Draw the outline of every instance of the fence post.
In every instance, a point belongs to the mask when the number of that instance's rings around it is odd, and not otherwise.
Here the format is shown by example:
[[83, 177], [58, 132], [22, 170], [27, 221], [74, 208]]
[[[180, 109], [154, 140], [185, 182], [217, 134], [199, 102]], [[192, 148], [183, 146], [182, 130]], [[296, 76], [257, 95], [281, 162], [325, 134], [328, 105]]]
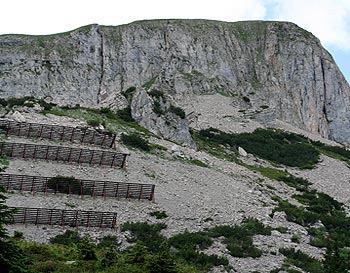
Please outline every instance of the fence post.
[[72, 131], [71, 138], [70, 137], [70, 142], [74, 142], [73, 141], [75, 130], [77, 128], [74, 127]]
[[11, 128], [10, 125], [10, 121], [7, 122], [7, 127], [6, 136], [8, 136], [10, 132]]
[[95, 150], [94, 151], [93, 149], [92, 154], [90, 162], [90, 165], [93, 166], [93, 162]]
[[115, 144], [116, 134], [114, 134], [113, 138], [110, 145], [110, 148], [113, 148], [114, 142]]
[[152, 200], [153, 203], [155, 203], [155, 185], [152, 185], [151, 195], [149, 200]]
[[35, 225], [38, 225], [38, 220], [39, 212], [39, 208], [37, 208], [36, 216]]
[[35, 194], [34, 189], [34, 184], [35, 178], [33, 175], [32, 180], [31, 192], [33, 193], [33, 196]]
[[53, 126], [51, 126], [51, 129], [49, 137], [50, 141], [52, 138], [53, 130]]
[[102, 194], [105, 200], [105, 197], [106, 199], [105, 192], [106, 183], [104, 180], [103, 190]]
[[125, 153], [123, 159], [121, 166], [121, 168], [126, 169], [126, 159], [127, 155]]
[[62, 126], [63, 128], [61, 139], [62, 141], [64, 139], [65, 127], [66, 126]]
[[104, 151], [102, 151], [101, 158], [99, 164], [99, 166], [101, 166], [103, 158], [104, 158]]
[[50, 209], [50, 225], [52, 225], [53, 211], [53, 209]]
[[[11, 186], [10, 181], [10, 175], [7, 175], [7, 191], [11, 190], [10, 189], [10, 184]], [[1, 175], [2, 179], [4, 178], [4, 175]]]
[[51, 146], [47, 146], [46, 155], [45, 156], [45, 160], [48, 160], [49, 147]]
[[114, 165], [114, 163], [116, 155], [115, 153], [113, 156], [112, 164], [111, 162], [111, 167], [115, 166]]
[[141, 185], [141, 187], [138, 200], [140, 200], [142, 196], [143, 190], [143, 185]]
[[31, 123], [29, 123], [29, 125], [27, 137], [29, 138], [30, 136], [31, 127]]
[[44, 126], [42, 123], [40, 131], [40, 136], [38, 137], [42, 138], [42, 134]]

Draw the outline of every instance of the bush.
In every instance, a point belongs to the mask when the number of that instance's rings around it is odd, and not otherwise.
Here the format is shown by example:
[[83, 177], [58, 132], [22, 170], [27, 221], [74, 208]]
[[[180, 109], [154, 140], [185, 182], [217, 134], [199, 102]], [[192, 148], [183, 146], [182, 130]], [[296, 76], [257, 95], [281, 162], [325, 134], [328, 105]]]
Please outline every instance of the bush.
[[134, 94], [136, 90], [136, 87], [133, 86], [126, 89], [126, 90], [122, 92], [122, 94], [129, 102], [130, 103]]
[[57, 176], [49, 179], [47, 183], [47, 187], [50, 189], [63, 193], [81, 194], [81, 181], [73, 177]]
[[231, 134], [225, 133], [217, 129], [209, 128], [198, 132], [198, 137], [204, 140], [213, 142], [236, 149], [240, 147], [244, 148], [248, 153], [251, 153], [260, 157], [278, 164], [283, 164], [288, 166], [304, 168], [311, 168], [319, 161], [319, 151], [310, 144], [307, 139], [301, 136], [279, 130], [265, 129], [257, 129], [251, 133]]
[[31, 96], [25, 96], [27, 97], [17, 98], [9, 98], [7, 101], [7, 106], [11, 107], [16, 106], [22, 106], [28, 101], [35, 101], [35, 98]]
[[257, 234], [266, 235], [271, 235], [271, 228], [266, 227], [261, 223], [257, 220], [252, 218], [248, 218], [242, 222], [242, 226], [230, 226], [226, 225], [218, 226], [212, 228], [208, 231], [208, 235], [212, 237], [219, 237], [224, 236], [225, 238], [223, 242], [227, 245], [227, 249], [229, 250], [231, 255], [235, 257], [261, 257], [262, 251], [255, 247], [253, 244], [252, 236]]
[[304, 253], [299, 250], [295, 251], [294, 249], [280, 249], [279, 251], [285, 256], [286, 256], [288, 261], [294, 265], [302, 269], [307, 272], [319, 273], [323, 273], [324, 271], [321, 262], [317, 260], [310, 257]]
[[143, 245], [147, 247], [150, 252], [158, 252], [160, 244], [166, 239], [163, 235], [160, 234], [160, 231], [165, 228], [167, 227], [165, 226], [167, 225], [158, 223], [159, 224], [149, 224], [145, 222], [138, 222], [134, 223], [129, 222], [125, 223], [121, 226], [121, 231], [125, 231], [129, 230], [134, 237], [135, 238], [128, 240], [131, 242], [135, 242], [139, 240], [142, 241]]
[[150, 215], [156, 217], [156, 219], [163, 219], [168, 217], [168, 214], [167, 216], [166, 211], [156, 211], [149, 213]]
[[108, 236], [104, 236], [100, 241], [98, 245], [99, 248], [114, 248], [119, 245], [119, 243], [117, 237], [112, 235], [106, 235]]
[[206, 270], [211, 268], [214, 266], [224, 265], [224, 266], [229, 264], [228, 259], [225, 257], [220, 257], [216, 255], [208, 255], [189, 249], [184, 249], [176, 253], [176, 256], [182, 259], [188, 263], [195, 265], [197, 267], [202, 270]]
[[100, 126], [100, 121], [96, 119], [89, 119], [91, 120], [87, 120], [87, 123], [89, 126], [96, 127]]
[[164, 115], [165, 113], [165, 111], [163, 110], [161, 105], [159, 101], [154, 101], [153, 108], [153, 112], [159, 116]]
[[78, 255], [79, 253], [79, 258], [82, 260], [97, 260], [96, 247], [95, 243], [94, 243], [90, 237], [86, 236], [84, 236], [77, 245]]
[[121, 136], [121, 140], [123, 143], [123, 144], [136, 148], [146, 151], [150, 151], [151, 149], [151, 148], [148, 141], [144, 139], [137, 134], [136, 133], [132, 133], [128, 135], [126, 134], [122, 134]]
[[126, 108], [118, 110], [117, 112], [117, 116], [124, 121], [128, 122], [132, 122], [136, 121], [132, 118], [131, 113], [131, 109], [130, 107], [126, 107]]
[[66, 229], [65, 233], [56, 236], [50, 239], [50, 243], [54, 244], [58, 244], [70, 246], [79, 242], [80, 242], [81, 238], [81, 237], [77, 231], [67, 230]]
[[164, 96], [164, 92], [161, 91], [156, 89], [154, 89], [150, 91], [149, 90], [148, 94], [153, 97], [158, 98], [163, 98]]
[[197, 248], [201, 249], [205, 249], [212, 245], [213, 242], [211, 238], [206, 234], [202, 232], [191, 233], [186, 231], [184, 233], [178, 234], [169, 239], [170, 245], [178, 249], [182, 249], [183, 250], [187, 249], [196, 250]]
[[105, 116], [110, 119], [114, 119], [116, 118], [116, 114], [109, 108], [107, 107], [103, 107], [98, 111]]
[[181, 119], [185, 119], [186, 115], [185, 112], [182, 108], [171, 105], [170, 106], [169, 111], [180, 117]]

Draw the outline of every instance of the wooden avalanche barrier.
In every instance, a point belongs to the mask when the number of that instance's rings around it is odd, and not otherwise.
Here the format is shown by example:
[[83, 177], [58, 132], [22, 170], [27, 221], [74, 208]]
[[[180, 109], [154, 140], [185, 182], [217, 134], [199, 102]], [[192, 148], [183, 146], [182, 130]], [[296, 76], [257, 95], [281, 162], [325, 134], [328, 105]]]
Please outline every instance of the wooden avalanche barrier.
[[47, 139], [56, 141], [60, 141], [73, 142], [85, 144], [92, 144], [98, 146], [107, 147], [112, 148], [116, 138], [116, 134], [109, 134], [105, 132], [100, 132], [88, 128], [78, 127], [73, 127], [54, 125], [35, 123], [20, 122], [9, 120], [4, 119], [0, 119], [0, 134], [4, 134], [7, 136], [11, 135], [20, 137], [31, 138], [36, 138]]
[[82, 197], [85, 195], [89, 195], [95, 197], [128, 198], [142, 200], [140, 199], [150, 200], [154, 200], [155, 185], [150, 184], [125, 183], [109, 181], [85, 180], [68, 178], [65, 182], [64, 177], [59, 178], [59, 183], [55, 182], [54, 177], [49, 177], [35, 176], [11, 174], [0, 174], [0, 184], [9, 191], [15, 190], [20, 191], [28, 191], [34, 194], [37, 192], [50, 193], [63, 193], [80, 195]]
[[80, 226], [89, 227], [109, 228], [114, 229], [117, 227], [117, 213], [113, 212], [88, 211], [74, 210], [49, 209], [43, 208], [12, 207], [11, 207], [8, 209], [15, 209], [14, 214], [9, 218], [5, 220], [9, 224], [22, 224], [45, 225], [54, 225], [76, 227]]
[[128, 154], [113, 152], [105, 150], [95, 150], [61, 146], [42, 145], [22, 143], [6, 142], [2, 142], [0, 145], [0, 155], [4, 155], [8, 157], [15, 158], [55, 161], [57, 162], [81, 164], [88, 164], [92, 166], [104, 166], [125, 168], [126, 164], [126, 158]]

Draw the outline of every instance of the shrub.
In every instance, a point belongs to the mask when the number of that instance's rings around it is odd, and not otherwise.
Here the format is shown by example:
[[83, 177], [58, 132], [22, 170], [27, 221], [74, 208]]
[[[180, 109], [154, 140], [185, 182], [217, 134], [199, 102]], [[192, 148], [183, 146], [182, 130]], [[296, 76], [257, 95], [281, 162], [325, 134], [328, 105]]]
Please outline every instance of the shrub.
[[27, 97], [17, 98], [9, 98], [7, 101], [7, 106], [11, 107], [16, 106], [22, 106], [28, 101], [34, 101], [35, 99], [34, 97], [30, 96], [25, 96]]
[[90, 237], [86, 236], [84, 236], [77, 245], [78, 255], [79, 253], [79, 258], [82, 260], [97, 260], [96, 247], [95, 243], [94, 243]]
[[81, 181], [73, 177], [57, 176], [49, 179], [47, 183], [47, 187], [61, 193], [67, 193], [80, 194], [81, 192]]
[[306, 271], [307, 272], [319, 273], [323, 273], [324, 271], [321, 262], [315, 259], [310, 257], [304, 253], [299, 250], [295, 251], [294, 249], [280, 249], [279, 251], [285, 256], [286, 256], [288, 261], [294, 265]]
[[142, 241], [143, 245], [147, 247], [149, 251], [153, 252], [157, 252], [159, 249], [160, 244], [165, 240], [164, 236], [160, 234], [160, 231], [165, 228], [167, 228], [165, 224], [156, 223], [158, 224], [149, 224], [145, 222], [138, 222], [134, 223], [129, 222], [125, 223], [121, 226], [121, 231], [124, 231], [129, 230], [134, 237], [128, 241], [132, 242], [136, 242], [138, 240]]
[[130, 103], [133, 96], [136, 90], [136, 87], [133, 86], [128, 88], [123, 92], [122, 93], [122, 94], [129, 102]]
[[99, 248], [110, 248], [108, 247], [114, 248], [119, 245], [119, 243], [117, 237], [112, 235], [106, 235], [108, 236], [104, 236], [100, 241], [98, 245]]
[[198, 232], [192, 233], [185, 231], [184, 233], [178, 234], [169, 239], [170, 245], [178, 249], [182, 249], [183, 250], [187, 249], [196, 250], [197, 246], [200, 249], [205, 249], [212, 245], [213, 242], [211, 238], [206, 234], [202, 232]]
[[65, 233], [56, 236], [50, 239], [50, 243], [54, 244], [58, 244], [70, 246], [79, 242], [80, 242], [81, 238], [81, 237], [77, 231], [67, 230], [66, 229]]
[[152, 90], [148, 92], [149, 95], [156, 98], [164, 98], [164, 92], [161, 91], [156, 89], [152, 89]]
[[266, 227], [261, 223], [257, 220], [252, 218], [248, 218], [242, 222], [242, 226], [230, 226], [226, 225], [218, 226], [211, 228], [208, 232], [209, 236], [214, 237], [219, 237], [224, 236], [225, 238], [223, 242], [227, 245], [227, 248], [232, 256], [239, 257], [261, 257], [262, 251], [255, 247], [253, 244], [252, 236], [256, 234], [267, 235], [271, 235], [271, 228]]
[[168, 217], [168, 214], [167, 216], [166, 211], [156, 211], [149, 213], [150, 215], [156, 217], [156, 219], [163, 219]]
[[132, 133], [128, 135], [126, 134], [122, 134], [121, 136], [121, 140], [123, 143], [123, 144], [136, 148], [146, 151], [150, 151], [151, 149], [151, 148], [148, 141], [144, 139], [139, 135], [136, 133]]
[[136, 121], [132, 118], [131, 113], [131, 109], [130, 107], [126, 107], [126, 108], [118, 110], [117, 112], [117, 116], [124, 121], [128, 122], [132, 122]]
[[96, 127], [100, 126], [100, 124], [99, 120], [95, 119], [89, 119], [91, 120], [87, 120], [87, 123], [89, 126]]
[[202, 139], [224, 145], [235, 149], [239, 146], [243, 148], [248, 152], [275, 163], [294, 167], [307, 168], [313, 167], [319, 160], [319, 151], [310, 144], [306, 138], [292, 133], [288, 133], [280, 130], [264, 129], [257, 129], [251, 133], [232, 134], [226, 133], [214, 128], [211, 128], [199, 131], [198, 136]]
[[228, 259], [225, 257], [220, 257], [216, 255], [207, 255], [203, 253], [200, 253], [194, 250], [188, 249], [184, 249], [176, 253], [176, 255], [188, 263], [195, 265], [197, 267], [202, 270], [206, 270], [209, 269], [214, 266], [224, 265], [224, 266], [229, 264]]
[[164, 115], [165, 113], [165, 111], [163, 110], [160, 102], [156, 100], [155, 102], [154, 100], [153, 108], [153, 112], [159, 116]]
[[110, 119], [115, 119], [116, 117], [116, 115], [110, 108], [106, 107], [102, 107], [99, 112], [103, 115]]
[[141, 86], [147, 90], [149, 90], [151, 86], [155, 83], [158, 77], [158, 76], [153, 77], [151, 80], [150, 80]]
[[170, 106], [169, 111], [180, 117], [181, 119], [185, 119], [186, 115], [185, 112], [182, 108], [171, 105]]

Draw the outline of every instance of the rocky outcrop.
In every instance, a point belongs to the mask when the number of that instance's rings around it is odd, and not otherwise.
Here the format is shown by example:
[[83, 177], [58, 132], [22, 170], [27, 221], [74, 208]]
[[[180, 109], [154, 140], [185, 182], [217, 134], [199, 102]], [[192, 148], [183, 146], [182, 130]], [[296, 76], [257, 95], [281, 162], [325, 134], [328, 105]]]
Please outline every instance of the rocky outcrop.
[[196, 146], [190, 135], [187, 121], [184, 116], [179, 115], [175, 111], [171, 111], [177, 106], [174, 106], [167, 101], [164, 96], [158, 97], [151, 97], [143, 88], [137, 91], [133, 96], [131, 104], [131, 113], [133, 118], [142, 126], [149, 129], [153, 133], [166, 139], [169, 139], [175, 141], [180, 144], [193, 148], [197, 147]]
[[[118, 108], [127, 107], [128, 101], [120, 94], [131, 87], [144, 87], [148, 90], [161, 90], [179, 104], [192, 95], [219, 93], [235, 97], [242, 110], [249, 110], [262, 123], [279, 119], [305, 130], [339, 142], [350, 143], [350, 93], [349, 86], [330, 55], [321, 45], [318, 39], [308, 32], [291, 23], [279, 22], [243, 22], [231, 23], [197, 20], [161, 20], [137, 22], [117, 27], [109, 27], [93, 25], [62, 34], [44, 36], [0, 35], [0, 97], [34, 96], [62, 104], [78, 104], [90, 107], [108, 106]], [[143, 110], [133, 111], [137, 120], [149, 129], [157, 127], [159, 123], [153, 116], [139, 115]], [[139, 102], [146, 100], [145, 95], [140, 94]]]

